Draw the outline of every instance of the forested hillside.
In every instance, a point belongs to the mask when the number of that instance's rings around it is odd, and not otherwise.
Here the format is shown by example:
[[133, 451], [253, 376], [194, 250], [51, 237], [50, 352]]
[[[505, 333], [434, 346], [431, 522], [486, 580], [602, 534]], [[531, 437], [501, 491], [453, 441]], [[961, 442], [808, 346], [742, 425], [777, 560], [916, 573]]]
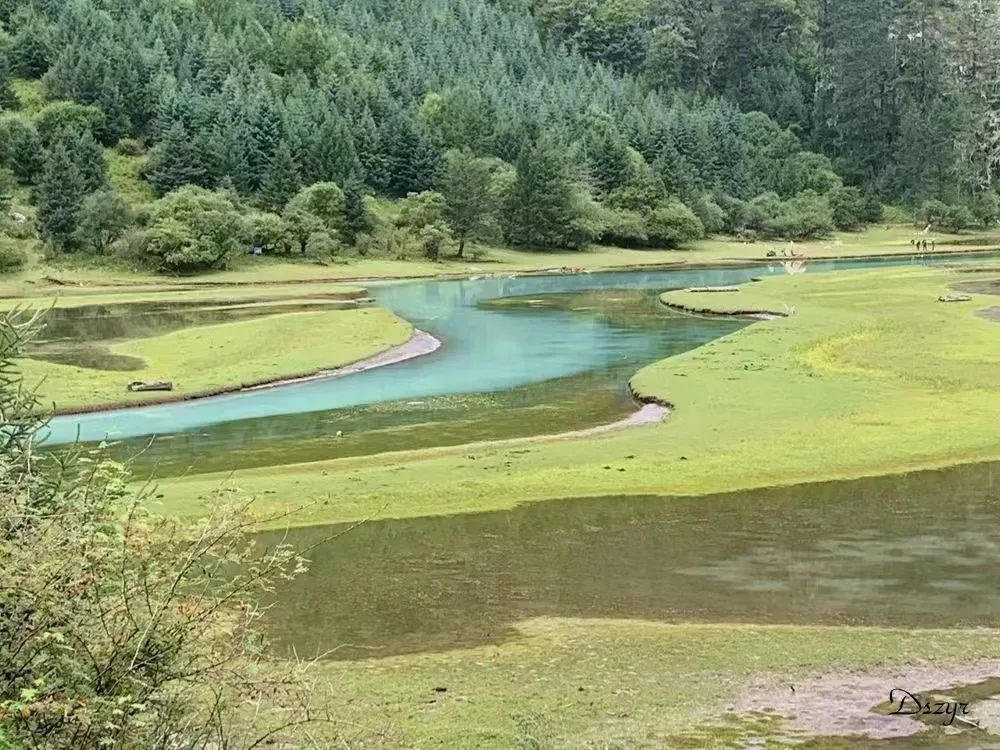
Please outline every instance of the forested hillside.
[[993, 184], [1000, 157], [1000, 8], [989, 0], [670, 0], [536, 0], [536, 15], [547, 36], [572, 45], [611, 67], [640, 75], [647, 86], [724, 96], [745, 111], [762, 111], [802, 136], [810, 147], [834, 158], [836, 166], [847, 179], [869, 186], [891, 200], [959, 199]]
[[[37, 235], [49, 253], [120, 254], [153, 268], [178, 272], [221, 266], [241, 252], [431, 256], [482, 241], [534, 248], [574, 248], [597, 242], [637, 247], [676, 247], [711, 232], [782, 238], [811, 237], [880, 220], [883, 202], [920, 207], [926, 220], [952, 228], [995, 223], [999, 212], [993, 177], [1000, 166], [1000, 10], [985, 0], [483, 0], [1, 0], [4, 63], [0, 83], [0, 151], [7, 197], [17, 213], [6, 234], [23, 240]], [[14, 267], [20, 251], [7, 241], [0, 260]]]

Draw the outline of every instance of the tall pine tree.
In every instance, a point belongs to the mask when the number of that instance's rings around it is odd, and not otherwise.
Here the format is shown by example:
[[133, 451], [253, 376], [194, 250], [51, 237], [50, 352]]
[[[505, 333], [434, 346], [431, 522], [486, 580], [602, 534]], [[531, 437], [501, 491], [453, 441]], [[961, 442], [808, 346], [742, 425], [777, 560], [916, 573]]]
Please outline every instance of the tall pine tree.
[[517, 246], [544, 248], [578, 248], [589, 239], [580, 227], [583, 211], [582, 200], [566, 157], [566, 150], [548, 136], [543, 136], [532, 146], [524, 149], [517, 163], [517, 176], [505, 204], [506, 233], [509, 241]]
[[446, 152], [441, 184], [441, 192], [445, 200], [445, 217], [458, 241], [458, 256], [463, 257], [467, 241], [483, 240], [488, 238], [494, 229], [497, 210], [496, 200], [492, 187], [492, 166], [488, 160], [476, 157], [469, 149], [453, 150]]
[[74, 237], [78, 227], [80, 210], [87, 192], [85, 180], [64, 141], [60, 138], [47, 153], [41, 179], [36, 189], [35, 196], [41, 237], [57, 250], [66, 251], [74, 249]]
[[173, 126], [168, 130], [164, 139], [153, 152], [149, 180], [157, 194], [162, 196], [187, 184], [202, 185], [205, 179], [205, 172], [197, 145], [191, 138], [189, 133], [182, 123], [176, 121]]
[[299, 168], [287, 143], [281, 143], [277, 148], [268, 168], [260, 193], [261, 200], [264, 206], [272, 210], [281, 210], [300, 188], [301, 182]]

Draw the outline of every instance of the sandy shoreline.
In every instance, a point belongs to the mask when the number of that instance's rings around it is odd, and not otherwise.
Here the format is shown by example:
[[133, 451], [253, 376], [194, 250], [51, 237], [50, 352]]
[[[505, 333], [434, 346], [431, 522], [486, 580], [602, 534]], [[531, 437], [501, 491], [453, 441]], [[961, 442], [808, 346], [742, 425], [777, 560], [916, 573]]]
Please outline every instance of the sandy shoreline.
[[615, 422], [603, 425], [571, 431], [546, 435], [531, 436], [523, 438], [515, 438], [510, 441], [497, 441], [497, 443], [505, 443], [520, 440], [529, 441], [553, 439], [562, 439], [595, 436], [626, 428], [658, 423], [664, 420], [670, 413], [670, 408], [656, 403], [646, 403], [635, 412], [624, 418]]
[[415, 328], [414, 333], [407, 342], [360, 361], [329, 370], [322, 370], [306, 376], [280, 379], [240, 389], [239, 392], [247, 392], [321, 380], [337, 378], [403, 362], [433, 353], [442, 347], [442, 342], [430, 334]]

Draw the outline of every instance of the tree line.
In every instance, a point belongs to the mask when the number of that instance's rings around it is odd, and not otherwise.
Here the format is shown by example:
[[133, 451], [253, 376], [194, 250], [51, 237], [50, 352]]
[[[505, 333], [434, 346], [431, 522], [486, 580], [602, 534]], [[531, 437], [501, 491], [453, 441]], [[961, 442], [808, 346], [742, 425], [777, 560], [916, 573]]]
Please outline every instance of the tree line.
[[[633, 247], [677, 247], [713, 231], [753, 237], [805, 238], [880, 220], [884, 202], [938, 202], [958, 222], [993, 223], [997, 213], [990, 122], [997, 10], [976, 0], [936, 8], [936, 0], [822, 3], [817, 0], [695, 0], [401, 0], [394, 2], [275, 0], [176, 3], [169, 0], [3, 0], [0, 4], [0, 165], [34, 197], [40, 235], [54, 252], [117, 250], [162, 270], [187, 271], [221, 265], [239, 251], [325, 255], [341, 252], [436, 256], [448, 246], [463, 255], [471, 244], [486, 242], [533, 248], [579, 248], [595, 241]], [[152, 200], [116, 193], [108, 173], [108, 156], [138, 161]], [[15, 92], [27, 80], [40, 89], [41, 105], [29, 110]], [[872, 70], [887, 72], [878, 91], [865, 89]]]

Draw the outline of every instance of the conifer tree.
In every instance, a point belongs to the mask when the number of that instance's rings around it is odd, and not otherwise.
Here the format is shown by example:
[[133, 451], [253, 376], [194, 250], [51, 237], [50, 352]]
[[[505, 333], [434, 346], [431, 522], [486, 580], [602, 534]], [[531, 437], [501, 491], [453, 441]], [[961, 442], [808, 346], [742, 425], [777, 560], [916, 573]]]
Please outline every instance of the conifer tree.
[[372, 220], [365, 202], [364, 184], [356, 177], [348, 180], [344, 187], [344, 211], [343, 234], [344, 239], [348, 244], [352, 245], [356, 242], [358, 235], [371, 231]]
[[280, 143], [271, 161], [262, 186], [260, 195], [263, 205], [272, 210], [280, 210], [294, 196], [301, 186], [301, 179], [299, 169], [287, 143]]
[[38, 78], [48, 69], [53, 53], [53, 42], [51, 29], [41, 15], [28, 5], [23, 5], [14, 13], [10, 27], [17, 30], [12, 42], [10, 53], [14, 69], [19, 75], [29, 78]]
[[444, 215], [458, 243], [458, 257], [463, 257], [466, 243], [471, 240], [482, 240], [487, 238], [492, 231], [495, 223], [497, 207], [492, 185], [492, 165], [487, 159], [477, 158], [469, 149], [451, 150], [446, 153], [441, 183], [441, 192], [445, 201]]
[[371, 112], [366, 108], [352, 124], [351, 129], [360, 164], [362, 168], [365, 182], [376, 190], [386, 190], [388, 185], [388, 159], [380, 139], [380, 134]]
[[595, 117], [585, 144], [585, 152], [595, 186], [601, 195], [605, 195], [626, 184], [631, 176], [631, 162], [628, 145], [623, 137], [618, 133], [613, 124], [602, 117]]
[[35, 195], [41, 237], [57, 250], [66, 251], [74, 248], [74, 237], [77, 230], [80, 210], [87, 192], [85, 180], [74, 158], [67, 148], [64, 139], [59, 139], [47, 153], [42, 174]]
[[27, 184], [37, 182], [43, 167], [44, 151], [40, 137], [33, 123], [25, 117], [18, 115], [9, 115], [0, 118], [0, 156], [4, 166], [12, 170], [20, 182]]
[[521, 246], [545, 248], [577, 248], [588, 239], [579, 229], [582, 209], [579, 191], [573, 180], [565, 155], [565, 150], [548, 136], [543, 136], [531, 147], [525, 148], [517, 162], [517, 176], [505, 205], [506, 233], [510, 243]]
[[91, 131], [87, 130], [74, 139], [70, 148], [71, 157], [76, 163], [83, 181], [85, 192], [89, 193], [102, 190], [108, 186], [108, 168], [103, 149], [94, 137]]
[[318, 131], [314, 145], [316, 168], [316, 172], [311, 175], [312, 181], [331, 181], [345, 185], [351, 178], [361, 174], [362, 169], [352, 136], [342, 119], [331, 115], [326, 118]]
[[9, 62], [6, 54], [0, 53], [0, 110], [16, 110], [19, 106], [19, 101], [11, 85], [11, 78]]
[[187, 184], [202, 185], [205, 178], [205, 173], [196, 144], [192, 140], [186, 128], [180, 122], [176, 122], [167, 132], [165, 138], [157, 147], [153, 153], [149, 181], [158, 195], [164, 195]]
[[439, 164], [438, 154], [419, 126], [400, 113], [384, 123], [380, 140], [387, 153], [388, 181], [388, 191], [397, 198], [431, 189], [436, 181]]

